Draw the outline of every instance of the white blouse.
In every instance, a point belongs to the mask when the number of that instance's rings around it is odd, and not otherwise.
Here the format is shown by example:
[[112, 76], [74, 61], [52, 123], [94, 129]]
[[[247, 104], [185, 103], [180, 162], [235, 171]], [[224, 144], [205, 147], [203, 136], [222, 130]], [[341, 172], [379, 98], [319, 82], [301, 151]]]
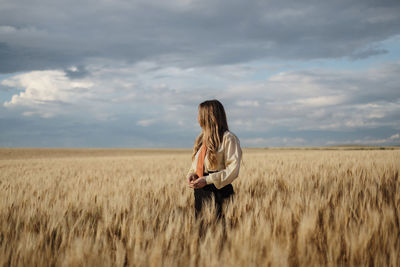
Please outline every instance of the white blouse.
[[[206, 154], [204, 162], [204, 170], [206, 173], [211, 172], [208, 176], [205, 176], [207, 184], [214, 184], [217, 189], [219, 189], [229, 184], [238, 177], [239, 173], [240, 166], [240, 162], [242, 155], [242, 151], [240, 146], [240, 142], [236, 135], [229, 131], [225, 131], [223, 136], [223, 140], [216, 154], [217, 162], [217, 169], [211, 169], [208, 161], [207, 154]], [[196, 172], [198, 157], [199, 153], [201, 149], [199, 149], [196, 154], [194, 159], [192, 162], [191, 167], [186, 177], [188, 177], [192, 174]]]

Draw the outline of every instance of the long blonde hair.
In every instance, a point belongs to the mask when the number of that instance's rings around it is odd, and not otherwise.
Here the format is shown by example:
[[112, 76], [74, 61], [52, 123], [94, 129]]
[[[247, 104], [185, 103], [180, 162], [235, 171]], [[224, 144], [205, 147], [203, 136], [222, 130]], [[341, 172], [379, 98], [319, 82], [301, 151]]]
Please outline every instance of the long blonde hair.
[[205, 141], [207, 148], [207, 155], [209, 163], [211, 168], [215, 168], [217, 163], [216, 153], [223, 139], [224, 132], [229, 130], [227, 122], [226, 114], [223, 105], [219, 101], [214, 99], [205, 101], [199, 104], [198, 111], [198, 117], [199, 123], [202, 129], [201, 133], [198, 136], [195, 141], [193, 148], [192, 160], [194, 160], [195, 156], [197, 152]]

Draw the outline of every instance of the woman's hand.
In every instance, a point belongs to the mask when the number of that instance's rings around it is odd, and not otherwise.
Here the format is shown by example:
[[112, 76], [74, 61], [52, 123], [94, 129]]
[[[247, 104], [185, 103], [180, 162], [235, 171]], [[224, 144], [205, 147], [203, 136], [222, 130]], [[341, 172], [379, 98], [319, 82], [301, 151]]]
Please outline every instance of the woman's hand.
[[190, 184], [198, 178], [199, 178], [197, 174], [195, 173], [194, 173], [189, 176], [187, 178], [188, 185], [190, 186]]
[[202, 188], [207, 185], [207, 183], [205, 177], [203, 177], [196, 179], [197, 180], [191, 182], [189, 185], [189, 187], [197, 189]]

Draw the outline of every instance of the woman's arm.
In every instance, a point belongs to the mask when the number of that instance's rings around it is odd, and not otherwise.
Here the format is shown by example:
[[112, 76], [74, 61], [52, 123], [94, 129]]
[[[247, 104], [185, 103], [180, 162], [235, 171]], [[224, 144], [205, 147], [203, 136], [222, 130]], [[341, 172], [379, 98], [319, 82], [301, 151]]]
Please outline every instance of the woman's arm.
[[240, 161], [242, 156], [242, 152], [239, 139], [235, 136], [230, 133], [227, 137], [224, 147], [225, 153], [225, 169], [214, 173], [209, 174], [206, 178], [207, 185], [213, 183], [215, 187], [219, 189], [231, 183], [234, 179], [238, 177], [239, 173], [240, 165]]

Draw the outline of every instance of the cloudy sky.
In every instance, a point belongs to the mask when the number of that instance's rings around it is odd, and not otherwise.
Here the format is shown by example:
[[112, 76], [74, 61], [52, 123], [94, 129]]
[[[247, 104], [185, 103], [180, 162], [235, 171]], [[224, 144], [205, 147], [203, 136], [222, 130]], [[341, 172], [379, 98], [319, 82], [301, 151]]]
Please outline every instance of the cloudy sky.
[[197, 108], [199, 103], [208, 99], [218, 99], [225, 105], [230, 129], [240, 138], [243, 147], [310, 146], [345, 144], [400, 145], [400, 1], [372, 0], [293, 1], [179, 0], [73, 0], [65, 1], [43, 0], [0, 0], [0, 147], [191, 147], [200, 129], [197, 123]]

